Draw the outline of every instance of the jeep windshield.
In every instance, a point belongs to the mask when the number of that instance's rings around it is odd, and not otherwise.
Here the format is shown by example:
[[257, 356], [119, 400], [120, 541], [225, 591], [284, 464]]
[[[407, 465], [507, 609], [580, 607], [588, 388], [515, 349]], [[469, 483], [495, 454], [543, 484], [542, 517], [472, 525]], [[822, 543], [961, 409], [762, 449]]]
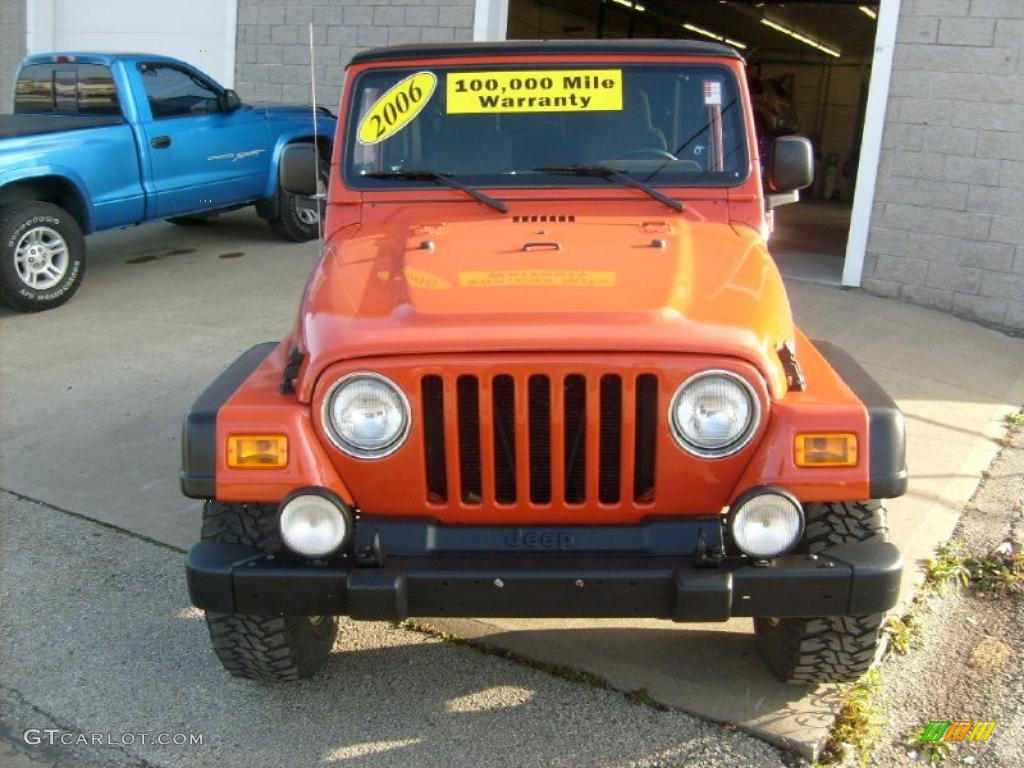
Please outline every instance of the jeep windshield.
[[[348, 186], [359, 189], [393, 189], [399, 186], [434, 186], [423, 171], [448, 176], [474, 187], [523, 187], [628, 186], [632, 180], [650, 186], [686, 187], [733, 186], [745, 181], [750, 169], [742, 104], [736, 79], [728, 68], [714, 65], [666, 64], [549, 65], [482, 66], [469, 63], [456, 67], [371, 69], [358, 76], [350, 102], [343, 175]], [[603, 169], [600, 173], [570, 172], [574, 169]]]

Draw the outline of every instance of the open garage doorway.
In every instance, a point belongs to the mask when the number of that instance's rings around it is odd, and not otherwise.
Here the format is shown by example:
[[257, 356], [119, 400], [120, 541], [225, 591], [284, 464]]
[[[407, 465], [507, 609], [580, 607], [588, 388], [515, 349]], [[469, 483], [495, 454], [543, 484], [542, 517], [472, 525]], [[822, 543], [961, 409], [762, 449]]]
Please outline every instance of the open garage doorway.
[[[719, 41], [736, 47], [746, 58], [762, 152], [777, 135], [797, 134], [809, 137], [815, 147], [816, 171], [814, 184], [802, 193], [800, 202], [775, 208], [775, 227], [769, 247], [786, 277], [838, 284], [859, 284], [860, 264], [845, 271], [856, 281], [844, 280], [844, 264], [849, 248], [852, 215], [876, 42], [879, 0], [599, 0], [508, 0], [507, 39], [572, 38], [687, 38]], [[872, 107], [884, 109], [885, 94]], [[869, 183], [873, 188], [876, 168], [871, 168]]]

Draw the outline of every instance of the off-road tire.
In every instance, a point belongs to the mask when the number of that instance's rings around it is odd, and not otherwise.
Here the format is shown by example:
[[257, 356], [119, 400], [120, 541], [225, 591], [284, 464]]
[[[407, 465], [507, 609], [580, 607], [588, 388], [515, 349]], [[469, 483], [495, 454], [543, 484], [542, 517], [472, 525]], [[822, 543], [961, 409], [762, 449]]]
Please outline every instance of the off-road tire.
[[[237, 677], [273, 682], [294, 681], [312, 676], [327, 659], [338, 633], [338, 622], [335, 616], [308, 617], [303, 616], [226, 614], [206, 611], [206, 619], [213, 648], [226, 671]], [[276, 552], [282, 549], [274, 506], [231, 504], [208, 501], [203, 510], [202, 540], [252, 546], [267, 552]]]
[[[64, 209], [47, 202], [23, 202], [0, 208], [0, 301], [16, 311], [31, 312], [52, 309], [66, 302], [78, 290], [85, 272], [86, 260], [86, 248], [83, 234], [76, 220]], [[26, 283], [19, 274], [18, 257], [19, 245], [23, 248], [31, 246], [25, 239], [34, 230], [48, 232], [47, 241], [50, 245], [62, 243], [64, 248], [60, 257], [64, 272], [52, 285], [36, 288]]]
[[[325, 201], [321, 200], [318, 205], [320, 222], [304, 220], [299, 213], [303, 208], [311, 210], [310, 205], [317, 205], [311, 198], [295, 195], [286, 191], [278, 183], [277, 196], [277, 215], [267, 220], [273, 231], [282, 239], [294, 242], [305, 242], [317, 239], [321, 231], [323, 215], [326, 209]], [[320, 163], [321, 180], [325, 193], [329, 179], [329, 158], [325, 157], [321, 148]]]
[[[755, 641], [759, 655], [774, 674], [783, 681], [805, 684], [847, 682], [857, 679], [870, 669], [878, 653], [883, 613], [869, 615], [805, 618], [755, 617]], [[878, 501], [813, 503], [805, 506], [806, 524], [804, 537], [798, 551], [815, 554], [836, 544], [884, 541], [888, 530], [885, 507]]]

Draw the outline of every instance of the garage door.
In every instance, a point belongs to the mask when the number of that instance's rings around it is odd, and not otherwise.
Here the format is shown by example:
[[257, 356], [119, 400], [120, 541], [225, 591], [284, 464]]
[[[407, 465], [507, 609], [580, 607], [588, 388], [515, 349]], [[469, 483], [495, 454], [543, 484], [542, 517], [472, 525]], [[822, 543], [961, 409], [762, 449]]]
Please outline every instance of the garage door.
[[203, 70], [228, 87], [233, 85], [235, 42], [235, 25], [237, 0], [176, 0], [164, 3], [122, 0], [28, 0], [28, 45], [31, 53], [58, 50], [127, 51], [169, 55], [186, 61]]

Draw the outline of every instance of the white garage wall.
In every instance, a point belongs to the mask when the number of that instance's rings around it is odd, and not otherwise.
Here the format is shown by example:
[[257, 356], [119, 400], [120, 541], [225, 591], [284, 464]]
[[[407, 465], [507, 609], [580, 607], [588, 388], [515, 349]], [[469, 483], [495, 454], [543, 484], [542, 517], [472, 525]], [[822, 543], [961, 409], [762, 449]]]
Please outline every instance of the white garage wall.
[[174, 0], [170, 3], [138, 0], [28, 0], [28, 49], [30, 53], [64, 50], [141, 52], [168, 55], [184, 60], [208, 73], [224, 86], [232, 87], [234, 83], [235, 40], [237, 0]]

